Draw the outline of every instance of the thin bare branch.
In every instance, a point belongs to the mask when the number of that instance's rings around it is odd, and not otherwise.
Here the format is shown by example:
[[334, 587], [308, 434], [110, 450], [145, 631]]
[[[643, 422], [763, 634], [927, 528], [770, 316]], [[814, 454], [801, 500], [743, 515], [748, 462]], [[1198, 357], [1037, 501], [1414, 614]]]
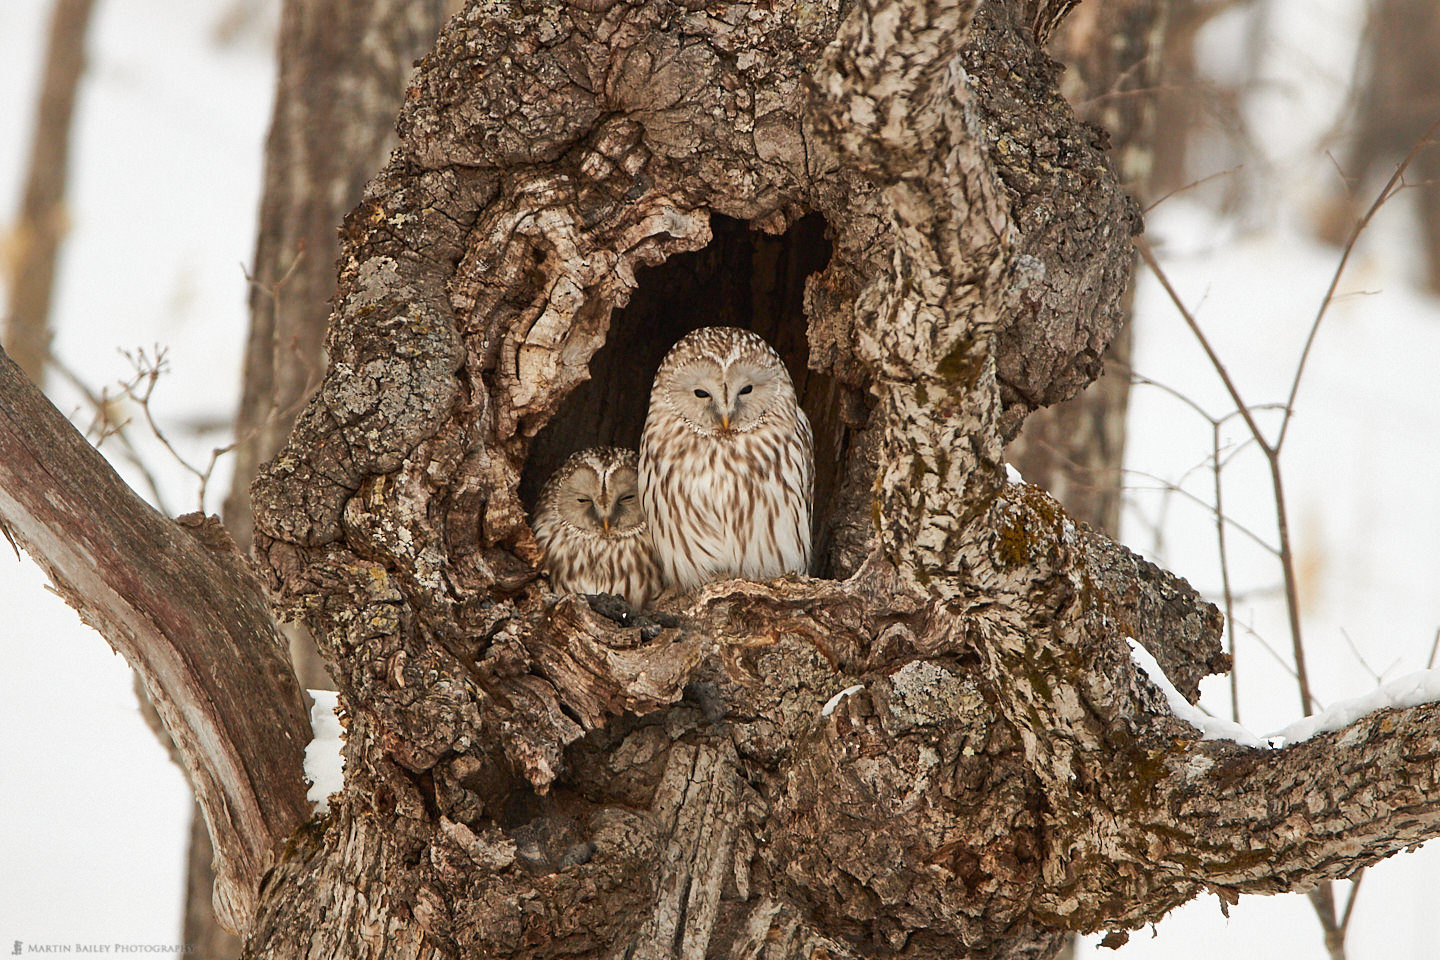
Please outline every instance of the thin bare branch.
[[1322, 321], [1335, 298], [1336, 290], [1359, 238], [1377, 213], [1394, 194], [1402, 183], [1404, 174], [1426, 145], [1433, 141], [1440, 128], [1440, 118], [1436, 119], [1400, 162], [1371, 205], [1354, 226], [1311, 326], [1299, 359], [1286, 404], [1286, 412], [1275, 445], [1277, 452], [1283, 445], [1294, 410], [1294, 403], [1308, 359]]
[[[1229, 373], [1193, 315], [1185, 305], [1147, 243], [1142, 239], [1136, 242], [1140, 254], [1160, 282], [1184, 320], [1202, 347], [1258, 445], [1264, 453], [1269, 467], [1279, 541], [1279, 556], [1284, 576], [1286, 603], [1292, 642], [1292, 648], [1302, 709], [1305, 715], [1312, 714], [1314, 700], [1309, 682], [1300, 616], [1298, 584], [1290, 538], [1288, 516], [1278, 446], [1267, 441], [1249, 406], [1245, 403]], [[1286, 416], [1293, 411], [1287, 403]]]
[[1352, 654], [1361, 666], [1371, 677], [1377, 686], [1381, 684], [1381, 674], [1375, 671], [1370, 665], [1346, 630], [1342, 627], [1339, 632]]
[[1232, 659], [1228, 674], [1231, 699], [1231, 720], [1240, 723], [1240, 713], [1238, 689], [1238, 670], [1236, 666], [1236, 647], [1234, 629], [1234, 596], [1230, 578], [1223, 503], [1223, 464], [1220, 457], [1221, 445], [1221, 424], [1217, 422], [1212, 426], [1212, 451], [1215, 506], [1215, 518], [1225, 614], [1225, 629], [1227, 640], [1227, 651]]
[[1261, 536], [1237, 521], [1220, 513], [1214, 505], [1177, 484], [1158, 476], [1132, 468], [1124, 468], [1123, 472], [1151, 480], [1160, 485], [1164, 490], [1175, 493], [1202, 507], [1214, 517], [1223, 517], [1224, 521], [1264, 550], [1278, 557], [1279, 549], [1265, 541]]
[[1342, 941], [1346, 936], [1356, 902], [1361, 882], [1365, 874], [1365, 868], [1362, 868], [1350, 877], [1351, 886], [1347, 894], [1346, 901], [1339, 927], [1339, 931]]
[[156, 476], [135, 446], [126, 429], [128, 422], [115, 423], [110, 418], [114, 404], [108, 395], [108, 389], [102, 389], [101, 394], [96, 394], [73, 369], [59, 358], [52, 354], [48, 365], [74, 388], [80, 391], [92, 408], [93, 420], [90, 428], [86, 432], [87, 437], [94, 434], [96, 447], [100, 449], [105, 440], [113, 437], [119, 442], [124, 460], [134, 468], [144, 482], [157, 509], [169, 516], [173, 512], [168, 508]]
[[1240, 172], [1246, 167], [1243, 163], [1227, 169], [1220, 171], [1199, 179], [1180, 187], [1176, 188], [1165, 193], [1144, 207], [1144, 212], [1148, 214], [1167, 200], [1201, 186], [1214, 180]]

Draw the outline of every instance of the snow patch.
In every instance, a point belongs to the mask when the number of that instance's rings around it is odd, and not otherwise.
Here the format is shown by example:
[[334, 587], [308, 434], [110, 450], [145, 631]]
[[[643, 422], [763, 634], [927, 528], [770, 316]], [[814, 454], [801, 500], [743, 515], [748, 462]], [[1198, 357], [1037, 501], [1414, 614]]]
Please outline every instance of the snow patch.
[[864, 685], [856, 684], [841, 691], [829, 699], [822, 708], [821, 713], [821, 717], [828, 717], [832, 715], [834, 711], [841, 701], [847, 697], [864, 689]]
[[339, 695], [335, 691], [308, 690], [314, 701], [310, 716], [313, 740], [305, 748], [304, 773], [312, 783], [306, 797], [316, 804], [316, 812], [322, 814], [329, 813], [328, 796], [342, 789], [344, 764], [341, 752], [343, 741], [343, 729], [336, 714]]
[[1365, 694], [1338, 702], [1322, 712], [1292, 723], [1267, 738], [1278, 746], [1299, 743], [1319, 734], [1336, 731], [1375, 711], [1392, 707], [1400, 708], [1411, 707], [1440, 700], [1440, 668], [1410, 674], [1384, 684]]
[[1021, 473], [1011, 464], [1006, 462], [1005, 467], [1007, 479], [1010, 483], [1017, 484], [1021, 484], [1025, 482]]
[[1150, 652], [1135, 639], [1127, 637], [1132, 661], [1164, 695], [1173, 714], [1178, 718], [1190, 724], [1200, 731], [1204, 740], [1229, 740], [1244, 746], [1264, 749], [1271, 746], [1241, 725], [1231, 721], [1211, 716], [1192, 704], [1178, 691]]

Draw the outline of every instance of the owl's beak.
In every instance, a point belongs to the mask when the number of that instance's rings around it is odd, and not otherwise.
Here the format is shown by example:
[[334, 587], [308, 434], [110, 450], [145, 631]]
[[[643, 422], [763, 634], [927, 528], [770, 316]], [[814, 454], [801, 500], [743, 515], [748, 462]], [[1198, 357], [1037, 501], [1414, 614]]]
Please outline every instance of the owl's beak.
[[603, 532], [607, 535], [610, 533], [611, 525], [610, 517], [608, 515], [602, 518], [602, 526]]
[[721, 421], [722, 431], [729, 431], [731, 422], [730, 413], [726, 413], [722, 414]]

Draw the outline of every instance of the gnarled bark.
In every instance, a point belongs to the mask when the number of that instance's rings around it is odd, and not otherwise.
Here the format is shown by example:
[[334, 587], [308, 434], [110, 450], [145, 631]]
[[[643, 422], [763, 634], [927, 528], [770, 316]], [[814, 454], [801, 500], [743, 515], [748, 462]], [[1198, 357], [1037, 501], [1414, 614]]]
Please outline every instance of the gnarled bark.
[[[223, 510], [225, 525], [242, 549], [248, 552], [252, 528], [248, 490], [259, 464], [276, 454], [304, 400], [318, 383], [325, 364], [323, 345], [339, 245], [336, 227], [395, 144], [393, 125], [415, 60], [431, 46], [451, 0], [289, 0], [284, 5], [278, 47], [278, 73], [275, 106], [266, 147], [265, 173], [250, 297], [251, 324], [243, 370], [244, 383], [235, 425], [236, 443], [233, 483]], [[241, 943], [217, 928], [210, 910], [211, 852], [199, 817], [192, 822], [183, 941], [196, 947], [200, 959], [236, 956]], [[306, 689], [329, 689], [330, 679], [304, 630], [288, 631], [292, 665]]]
[[[1143, 640], [1191, 697], [1202, 674], [1223, 668], [1216, 613], [1182, 583], [1073, 525], [1041, 490], [1004, 484], [999, 443], [1034, 406], [1067, 396], [1092, 377], [1117, 323], [1137, 218], [1102, 156], [1100, 136], [1073, 118], [1018, 6], [868, 0], [843, 15], [832, 6], [692, 8], [671, 3], [473, 4], [440, 38], [401, 117], [402, 148], [348, 221], [327, 378], [288, 446], [254, 487], [261, 553], [286, 604], [310, 623], [337, 672], [351, 721], [346, 792], [302, 854], [282, 865], [250, 949], [283, 957], [320, 927], [300, 883], [316, 876], [375, 930], [401, 931], [392, 955], [795, 956], [822, 946], [834, 956], [1049, 956], [1070, 930], [1137, 925], [1204, 889], [1252, 885], [1237, 867], [1261, 822], [1217, 816], [1181, 845], [1161, 829], [1189, 803], [1274, 767], [1254, 753], [1195, 742], [1131, 666], [1125, 636]], [[525, 515], [525, 498], [559, 456], [585, 443], [633, 438], [653, 365], [673, 340], [708, 321], [764, 328], [796, 372], [823, 451], [843, 451], [819, 493], [830, 579], [716, 584], [645, 616], [546, 592]], [[779, 238], [784, 262], [805, 265], [803, 340], [791, 290], [734, 220]], [[1277, 888], [1311, 881], [1317, 865], [1268, 872], [1251, 856], [1245, 867]], [[862, 688], [826, 717], [819, 706], [853, 684]], [[1163, 870], [1138, 867], [1174, 849]]]

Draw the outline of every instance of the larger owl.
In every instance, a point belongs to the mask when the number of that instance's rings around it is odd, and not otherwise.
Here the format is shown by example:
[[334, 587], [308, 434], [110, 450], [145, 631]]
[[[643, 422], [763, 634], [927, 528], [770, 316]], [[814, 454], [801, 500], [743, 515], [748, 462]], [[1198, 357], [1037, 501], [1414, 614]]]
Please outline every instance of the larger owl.
[[765, 579], [788, 573], [807, 573], [810, 564], [813, 485], [813, 435], [807, 417], [798, 405], [791, 378], [776, 351], [758, 335], [739, 328], [711, 327], [694, 331], [676, 343], [660, 365], [653, 384], [639, 454], [639, 490], [665, 583], [687, 592], [706, 582], [730, 577]]
[[637, 454], [632, 450], [597, 446], [571, 455], [547, 481], [538, 499], [532, 528], [544, 552], [544, 567], [556, 591], [591, 594], [606, 593], [621, 595], [634, 609], [640, 609], [661, 590], [660, 570], [654, 557], [637, 490]]

